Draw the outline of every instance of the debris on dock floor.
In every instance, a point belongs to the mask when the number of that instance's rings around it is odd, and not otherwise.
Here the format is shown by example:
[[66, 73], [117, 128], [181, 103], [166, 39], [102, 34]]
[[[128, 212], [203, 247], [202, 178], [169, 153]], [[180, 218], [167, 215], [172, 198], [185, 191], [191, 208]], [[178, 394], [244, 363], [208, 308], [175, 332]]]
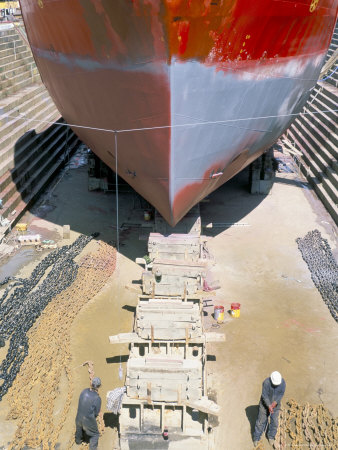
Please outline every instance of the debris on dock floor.
[[[70, 329], [73, 321], [84, 305], [90, 301], [102, 289], [115, 268], [115, 249], [100, 241], [94, 252], [80, 259], [77, 275], [73, 283], [65, 290], [61, 292], [48, 304], [37, 323], [28, 333], [29, 346], [30, 350], [21, 367], [20, 372], [16, 378], [8, 394], [11, 409], [7, 419], [17, 419], [17, 431], [10, 448], [23, 448], [27, 445], [34, 448], [41, 446], [45, 449], [50, 448], [55, 448], [61, 431], [67, 417], [73, 394], [73, 370], [70, 349]], [[58, 400], [60, 392], [64, 394], [65, 399], [62, 405]]]

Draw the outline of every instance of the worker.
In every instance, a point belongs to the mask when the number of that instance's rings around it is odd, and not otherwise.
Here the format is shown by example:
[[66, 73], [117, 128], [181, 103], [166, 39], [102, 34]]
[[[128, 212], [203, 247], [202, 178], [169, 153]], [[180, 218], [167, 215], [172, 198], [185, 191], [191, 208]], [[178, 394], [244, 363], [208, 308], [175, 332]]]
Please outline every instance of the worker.
[[75, 440], [76, 444], [80, 445], [85, 437], [89, 436], [89, 449], [94, 450], [98, 448], [99, 433], [96, 418], [100, 412], [101, 406], [101, 399], [98, 393], [98, 390], [101, 385], [101, 381], [99, 377], [94, 377], [91, 382], [91, 387], [83, 390], [80, 395], [76, 419], [76, 427]]
[[[262, 394], [260, 399], [258, 417], [256, 421], [253, 437], [253, 443], [256, 448], [257, 445], [268, 424], [267, 437], [270, 444], [273, 446], [278, 427], [278, 418], [281, 405], [281, 401], [285, 392], [286, 384], [280, 373], [277, 371], [273, 371], [270, 376], [264, 380], [262, 387]], [[268, 423], [270, 417], [270, 423]]]

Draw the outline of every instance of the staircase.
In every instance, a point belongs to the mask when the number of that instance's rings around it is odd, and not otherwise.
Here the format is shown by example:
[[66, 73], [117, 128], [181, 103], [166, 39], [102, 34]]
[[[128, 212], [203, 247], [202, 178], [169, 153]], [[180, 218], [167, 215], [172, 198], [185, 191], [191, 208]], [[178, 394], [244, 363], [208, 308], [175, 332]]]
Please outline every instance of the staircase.
[[69, 127], [63, 126], [64, 122], [50, 97], [41, 80], [23, 30], [14, 28], [4, 30], [0, 30], [0, 200], [0, 215], [0, 240], [5, 233], [22, 214], [37, 194], [48, 182], [63, 162], [65, 152], [68, 154], [77, 148], [79, 141]]
[[338, 226], [338, 141], [338, 112], [333, 110], [338, 110], [338, 27], [337, 22], [329, 51], [318, 82], [312, 91], [310, 98], [303, 110], [281, 139], [284, 148], [289, 149], [291, 153], [299, 155], [297, 157], [301, 171], [315, 191]]

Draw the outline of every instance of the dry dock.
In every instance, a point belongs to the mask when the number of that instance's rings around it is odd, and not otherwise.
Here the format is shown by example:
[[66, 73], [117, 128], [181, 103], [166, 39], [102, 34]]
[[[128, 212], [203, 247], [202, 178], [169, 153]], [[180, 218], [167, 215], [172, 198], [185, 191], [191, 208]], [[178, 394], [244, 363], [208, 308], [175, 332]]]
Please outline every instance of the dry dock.
[[[250, 195], [247, 189], [247, 174], [241, 174], [221, 188], [200, 205], [202, 225], [214, 224], [202, 230], [208, 238], [208, 247], [215, 260], [215, 276], [220, 280], [221, 288], [210, 296], [215, 304], [223, 305], [227, 311], [233, 301], [241, 304], [240, 319], [227, 318], [218, 331], [226, 333], [226, 342], [207, 345], [208, 360], [207, 364], [209, 396], [223, 408], [219, 421], [213, 424], [211, 449], [252, 449], [251, 432], [256, 418], [262, 380], [274, 370], [281, 372], [287, 384], [284, 403], [293, 398], [299, 403], [323, 404], [334, 417], [338, 416], [337, 370], [338, 364], [337, 344], [338, 328], [311, 279], [310, 273], [294, 240], [317, 228], [337, 255], [337, 228], [304, 180], [300, 182], [297, 173], [279, 172], [270, 196]], [[52, 309], [46, 309], [33, 327], [32, 336], [37, 341], [30, 346], [30, 352], [38, 352], [41, 346], [53, 356], [57, 345], [64, 344], [67, 335], [61, 327], [69, 328], [69, 358], [65, 360], [72, 380], [72, 391], [68, 390], [67, 377], [62, 373], [57, 387], [53, 385], [48, 372], [34, 377], [30, 400], [23, 398], [27, 422], [18, 415], [7, 420], [8, 414], [13, 408], [11, 391], [3, 398], [0, 416], [0, 448], [11, 448], [9, 443], [26, 437], [34, 449], [44, 437], [44, 449], [52, 439], [47, 430], [60, 420], [63, 426], [53, 434], [60, 449], [71, 448], [78, 397], [82, 389], [88, 385], [88, 370], [80, 364], [89, 360], [94, 362], [95, 374], [102, 378], [101, 396], [104, 401], [107, 391], [122, 385], [118, 375], [120, 356], [125, 375], [128, 346], [119, 348], [109, 345], [108, 336], [131, 331], [137, 295], [125, 286], [134, 283], [136, 291], [143, 270], [133, 261], [146, 253], [149, 222], [143, 221], [143, 212], [132, 193], [122, 193], [119, 198], [120, 249], [115, 268], [102, 264], [102, 247], [110, 260], [115, 258], [112, 244], [116, 242], [115, 195], [87, 191], [87, 166], [65, 171], [36, 207], [27, 213], [21, 221], [28, 223], [30, 232], [39, 233], [46, 239], [53, 239], [60, 246], [74, 241], [78, 235], [99, 232], [102, 244], [92, 241], [80, 256], [87, 256], [82, 279], [78, 280], [80, 292], [87, 292], [74, 315], [67, 321], [60, 320], [60, 328], [55, 327], [64, 339], [54, 340], [52, 329], [43, 334], [44, 321], [55, 317]], [[2, 276], [28, 277], [32, 270], [47, 253], [21, 249], [16, 255], [2, 260]], [[101, 450], [118, 448], [117, 421], [113, 414], [105, 412], [105, 432], [98, 443]], [[93, 260], [102, 267], [102, 284], [90, 292], [94, 268]], [[62, 227], [69, 223], [71, 230], [70, 240], [62, 240]], [[70, 407], [64, 421], [60, 418], [68, 397]], [[22, 376], [29, 388], [30, 377], [19, 372], [17, 383]], [[163, 448], [179, 448], [169, 441], [163, 443]], [[30, 362], [40, 363], [29, 352]], [[52, 387], [52, 391], [44, 391], [44, 384]], [[268, 448], [268, 442], [263, 438], [263, 448]], [[53, 388], [57, 394], [53, 400]], [[40, 421], [45, 427], [38, 426]]]

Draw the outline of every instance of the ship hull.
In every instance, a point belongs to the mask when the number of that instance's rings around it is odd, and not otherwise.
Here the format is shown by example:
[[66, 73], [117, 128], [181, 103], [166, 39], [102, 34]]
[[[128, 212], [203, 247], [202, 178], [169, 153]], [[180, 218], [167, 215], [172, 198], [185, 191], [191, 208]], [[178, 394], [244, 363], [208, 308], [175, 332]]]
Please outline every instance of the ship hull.
[[[115, 170], [117, 162], [118, 174], [155, 206], [171, 225], [175, 225], [191, 207], [258, 157], [277, 140], [304, 105], [317, 79], [329, 44], [337, 13], [337, 1], [324, 0], [318, 4], [305, 0], [290, 2], [260, 0], [254, 8], [244, 1], [199, 2], [192, 0], [142, 0], [109, 2], [102, 0], [83, 1], [77, 0], [22, 0], [21, 5], [28, 35], [41, 76], [62, 115], [84, 142], [107, 164]], [[278, 23], [278, 30], [270, 28]]]

